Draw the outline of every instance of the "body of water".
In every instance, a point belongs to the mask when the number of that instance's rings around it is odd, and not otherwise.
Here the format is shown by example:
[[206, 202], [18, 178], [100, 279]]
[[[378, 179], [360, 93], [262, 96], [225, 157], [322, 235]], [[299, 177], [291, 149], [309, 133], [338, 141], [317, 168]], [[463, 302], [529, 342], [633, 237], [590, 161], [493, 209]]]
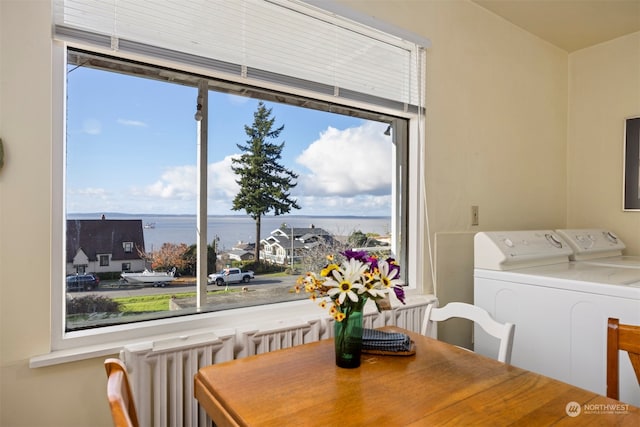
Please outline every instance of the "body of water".
[[[360, 231], [364, 233], [374, 233], [384, 236], [389, 235], [391, 228], [391, 219], [387, 217], [355, 217], [351, 216], [341, 217], [289, 215], [261, 217], [261, 239], [268, 237], [272, 231], [278, 228], [284, 223], [289, 227], [301, 228], [314, 226], [323, 229], [336, 236], [347, 236], [356, 231]], [[146, 250], [151, 251], [159, 249], [163, 243], [183, 243], [190, 245], [196, 243], [196, 217], [187, 215], [138, 215], [113, 213], [105, 215], [107, 219], [141, 219], [144, 224], [153, 224], [154, 228], [147, 228], [143, 230]], [[211, 243], [216, 236], [219, 240], [219, 247], [224, 250], [228, 250], [236, 246], [238, 242], [255, 243], [255, 221], [248, 216], [240, 215], [208, 216], [207, 240]], [[100, 219], [102, 214], [69, 214], [68, 219]]]

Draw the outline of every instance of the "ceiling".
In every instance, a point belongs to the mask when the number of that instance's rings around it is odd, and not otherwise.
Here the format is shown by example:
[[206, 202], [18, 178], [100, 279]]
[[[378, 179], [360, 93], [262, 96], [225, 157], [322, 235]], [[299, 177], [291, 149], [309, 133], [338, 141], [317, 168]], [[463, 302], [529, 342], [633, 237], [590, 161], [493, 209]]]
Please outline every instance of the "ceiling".
[[508, 21], [569, 52], [584, 48], [635, 32], [640, 31], [640, 0], [471, 0], [479, 5], [502, 17]]

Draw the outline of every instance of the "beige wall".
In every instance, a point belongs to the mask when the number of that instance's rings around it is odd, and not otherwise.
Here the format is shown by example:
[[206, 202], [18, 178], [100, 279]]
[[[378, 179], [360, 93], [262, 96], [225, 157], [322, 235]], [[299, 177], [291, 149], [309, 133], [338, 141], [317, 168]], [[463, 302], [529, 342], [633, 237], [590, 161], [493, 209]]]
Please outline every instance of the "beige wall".
[[568, 214], [567, 225], [571, 228], [602, 227], [616, 231], [627, 245], [626, 254], [640, 255], [640, 212], [624, 212], [622, 208], [624, 119], [634, 116], [640, 116], [640, 32], [570, 54], [569, 59], [569, 118], [567, 151], [568, 155], [567, 171], [568, 183]]
[[[576, 135], [577, 124], [583, 133], [605, 132], [607, 139], [620, 141], [620, 127], [609, 125], [619, 119], [612, 109], [590, 110], [592, 102], [607, 99], [610, 84], [615, 84], [617, 101], [622, 85], [638, 85], [638, 72], [619, 73], [602, 65], [612, 52], [621, 61], [637, 44], [621, 42], [586, 50], [571, 56], [534, 37], [467, 1], [381, 1], [347, 3], [432, 39], [434, 45], [428, 52], [426, 156], [431, 232], [510, 228], [552, 228], [565, 226], [569, 210], [569, 225], [591, 225], [584, 209], [587, 190], [577, 183], [584, 181], [607, 206], [597, 209], [596, 224], [613, 228], [627, 241], [638, 234], [638, 214], [619, 214], [619, 196], [608, 198], [609, 187], [576, 171], [578, 153], [601, 158], [597, 141], [587, 143]], [[47, 352], [50, 344], [51, 174], [52, 110], [50, 1], [44, 0], [0, 0], [0, 137], [5, 141], [6, 164], [0, 175], [0, 426], [108, 426], [110, 419], [104, 396], [103, 358], [29, 370], [29, 357]], [[611, 159], [604, 168], [617, 195], [620, 164]], [[480, 205], [480, 227], [469, 227], [471, 205]], [[627, 96], [628, 107], [620, 108], [621, 117], [639, 110]], [[598, 93], [582, 95], [581, 76], [588, 78], [588, 90]], [[595, 67], [603, 73], [592, 75], [581, 69]], [[619, 160], [619, 143], [613, 156]], [[608, 130], [599, 128], [600, 118]]]
[[[370, 2], [366, 1], [347, 2], [355, 7], [430, 38], [434, 44], [427, 54], [427, 124], [426, 139], [428, 207], [432, 234], [438, 231], [545, 228], [564, 227], [566, 214], [566, 181], [567, 53], [525, 32], [474, 4], [463, 1], [417, 1], [397, 2], [390, 8], [388, 2]], [[480, 226], [475, 228], [470, 225], [472, 205], [479, 205]]]
[[38, 369], [28, 368], [29, 357], [48, 352], [50, 346], [51, 172], [52, 118], [51, 9], [49, 0], [0, 0], [0, 120], [0, 133], [5, 149], [5, 167], [0, 172], [0, 290], [0, 424], [4, 427], [77, 426], [112, 426], [105, 396], [105, 373], [101, 359]]

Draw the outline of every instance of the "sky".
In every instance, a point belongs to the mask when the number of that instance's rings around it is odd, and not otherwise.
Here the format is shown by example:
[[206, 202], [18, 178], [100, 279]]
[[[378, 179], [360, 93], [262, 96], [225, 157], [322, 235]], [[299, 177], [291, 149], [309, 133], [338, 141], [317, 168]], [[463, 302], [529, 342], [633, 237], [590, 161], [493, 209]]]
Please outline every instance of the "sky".
[[[196, 214], [196, 174], [197, 146], [195, 112], [197, 93], [195, 88], [138, 78], [81, 67], [69, 67], [67, 95], [67, 131], [66, 202], [68, 213], [112, 212], [142, 214]], [[301, 209], [289, 212], [298, 215], [326, 215], [389, 216], [391, 212], [392, 138], [383, 134], [388, 124], [265, 101], [275, 120], [275, 127], [285, 126], [279, 137], [268, 142], [284, 143], [281, 163], [299, 175], [291, 194]], [[210, 91], [209, 95], [208, 210], [209, 215], [240, 215], [245, 211], [231, 211], [232, 201], [238, 191], [237, 178], [231, 169], [231, 159], [241, 153], [236, 144], [244, 145], [248, 138], [243, 126], [251, 126], [259, 100]]]

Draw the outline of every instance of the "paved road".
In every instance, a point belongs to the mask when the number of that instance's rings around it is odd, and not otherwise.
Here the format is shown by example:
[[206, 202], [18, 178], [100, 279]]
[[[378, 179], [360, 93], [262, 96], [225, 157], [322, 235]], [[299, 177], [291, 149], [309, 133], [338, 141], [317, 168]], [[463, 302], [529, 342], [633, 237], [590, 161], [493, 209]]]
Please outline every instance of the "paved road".
[[[69, 292], [69, 296], [79, 297], [87, 295], [101, 295], [111, 297], [122, 297], [143, 295], [166, 294], [171, 294], [195, 291], [195, 283], [181, 283], [179, 282], [162, 287], [144, 286], [137, 286], [128, 284], [120, 286], [118, 281], [105, 281], [100, 284], [100, 288], [96, 290], [88, 292]], [[283, 276], [263, 278], [258, 276], [247, 284], [242, 283], [229, 285], [229, 289], [247, 287], [248, 289], [257, 288], [293, 287], [298, 277], [296, 274], [291, 276]], [[220, 290], [224, 289], [224, 286], [218, 286], [214, 284], [206, 286], [209, 291]]]

